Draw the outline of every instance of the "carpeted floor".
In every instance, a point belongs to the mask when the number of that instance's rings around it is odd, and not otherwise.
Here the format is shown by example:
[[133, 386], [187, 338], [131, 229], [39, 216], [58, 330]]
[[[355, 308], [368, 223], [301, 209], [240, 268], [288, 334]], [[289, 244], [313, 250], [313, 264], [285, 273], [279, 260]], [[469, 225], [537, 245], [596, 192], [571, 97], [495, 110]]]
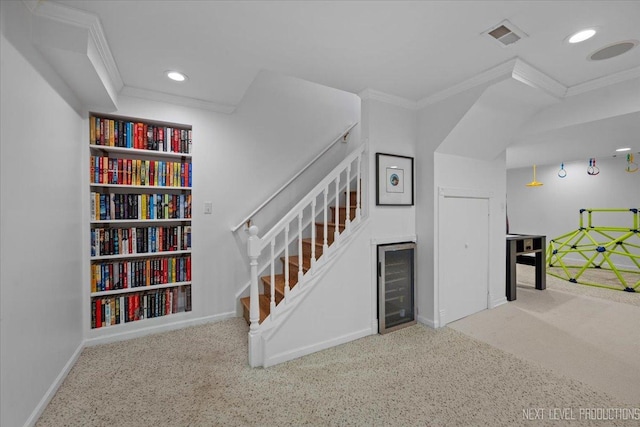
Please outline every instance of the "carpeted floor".
[[[39, 426], [264, 426], [314, 425], [395, 426], [545, 426], [637, 426], [640, 420], [586, 420], [580, 408], [629, 408], [640, 412], [640, 396], [624, 401], [589, 385], [502, 350], [447, 327], [435, 330], [418, 324], [386, 335], [375, 335], [266, 369], [250, 369], [247, 364], [247, 326], [241, 318], [85, 349], [38, 422]], [[561, 414], [576, 419], [558, 421]], [[533, 421], [527, 417], [544, 417]]]

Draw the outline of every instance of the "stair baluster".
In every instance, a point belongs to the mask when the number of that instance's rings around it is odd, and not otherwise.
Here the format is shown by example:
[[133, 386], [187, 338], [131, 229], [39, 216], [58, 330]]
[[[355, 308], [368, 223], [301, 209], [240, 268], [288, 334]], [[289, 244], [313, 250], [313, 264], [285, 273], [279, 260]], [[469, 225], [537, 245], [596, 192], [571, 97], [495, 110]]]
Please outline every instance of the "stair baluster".
[[299, 265], [298, 270], [298, 279], [297, 283], [299, 286], [302, 282], [304, 273], [303, 270], [303, 262], [302, 239], [302, 225], [303, 211], [301, 210], [298, 216], [298, 261]]
[[[335, 243], [340, 243], [353, 227], [357, 227], [362, 215], [361, 202], [362, 157], [364, 153], [364, 145], [357, 152], [352, 153], [342, 164], [337, 167], [269, 231], [261, 239], [257, 235], [259, 231], [257, 226], [251, 225], [246, 230], [249, 235], [247, 249], [250, 260], [250, 295], [241, 299], [245, 317], [250, 325], [250, 366], [259, 366], [259, 354], [262, 350], [259, 341], [260, 324], [270, 315], [275, 317], [280, 302], [292, 303], [289, 297], [293, 288], [304, 281], [311, 283], [310, 278], [305, 278], [305, 273], [322, 266], [324, 260], [321, 256], [330, 254], [329, 247]], [[262, 249], [270, 246], [270, 257], [260, 269], [268, 274], [262, 277], [258, 277], [258, 262]], [[283, 264], [282, 271], [274, 264], [280, 259]], [[298, 232], [290, 229], [297, 219]], [[260, 280], [265, 291], [260, 296], [259, 287]], [[346, 193], [344, 205], [340, 201], [342, 192]], [[310, 217], [306, 217], [304, 211], [309, 208]], [[321, 224], [317, 219], [317, 215], [325, 221]], [[298, 255], [290, 252], [297, 247]], [[335, 198], [335, 202], [329, 199], [330, 194]], [[351, 177], [354, 167], [357, 172]], [[320, 197], [320, 207], [316, 204]], [[356, 182], [352, 192], [354, 178]], [[323, 233], [319, 240], [318, 233]], [[297, 245], [293, 242], [297, 239]]]
[[328, 189], [328, 185], [327, 185], [324, 190], [324, 201], [323, 212], [324, 216], [323, 233], [323, 254], [326, 254], [328, 251], [328, 233], [327, 210], [327, 203]]
[[316, 258], [316, 227], [312, 225], [315, 220], [316, 216], [316, 198], [314, 197], [311, 203], [311, 219], [312, 223], [311, 230], [311, 258], [310, 262], [311, 270], [314, 271], [313, 267], [315, 266]]
[[350, 232], [351, 226], [350, 228], [351, 223], [350, 198], [350, 186], [351, 168], [351, 164], [347, 165], [346, 180], [346, 200], [345, 223], [345, 230], [347, 234]]
[[271, 241], [271, 251], [270, 282], [270, 315], [274, 315], [276, 305], [275, 298], [275, 266], [275, 236]]
[[356, 190], [356, 221], [360, 222], [361, 214], [361, 208], [360, 204], [361, 192], [361, 153], [357, 157], [357, 167]]
[[288, 302], [288, 297], [290, 290], [289, 269], [289, 231], [290, 227], [288, 223], [285, 227], [285, 237], [284, 244], [285, 258], [284, 263], [285, 281], [284, 296], [285, 302]]
[[340, 231], [339, 214], [339, 191], [340, 173], [338, 173], [335, 182], [335, 215], [334, 221], [335, 225], [334, 232], [334, 242], [338, 243]]
[[250, 259], [251, 284], [250, 291], [250, 331], [256, 331], [259, 327], [260, 315], [259, 302], [258, 279], [258, 273], [257, 269], [258, 263], [258, 258], [260, 254], [260, 240], [257, 236], [259, 230], [257, 226], [253, 225], [248, 229], [249, 238], [248, 239], [248, 255]]

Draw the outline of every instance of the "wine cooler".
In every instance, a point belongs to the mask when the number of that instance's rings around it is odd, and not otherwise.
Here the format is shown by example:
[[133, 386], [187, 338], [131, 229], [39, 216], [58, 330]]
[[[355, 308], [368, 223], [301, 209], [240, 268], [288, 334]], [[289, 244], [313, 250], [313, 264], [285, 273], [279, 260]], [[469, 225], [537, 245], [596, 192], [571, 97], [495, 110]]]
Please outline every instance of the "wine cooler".
[[378, 245], [378, 311], [379, 333], [384, 334], [416, 323], [414, 286], [415, 282], [415, 243], [397, 243], [399, 244]]

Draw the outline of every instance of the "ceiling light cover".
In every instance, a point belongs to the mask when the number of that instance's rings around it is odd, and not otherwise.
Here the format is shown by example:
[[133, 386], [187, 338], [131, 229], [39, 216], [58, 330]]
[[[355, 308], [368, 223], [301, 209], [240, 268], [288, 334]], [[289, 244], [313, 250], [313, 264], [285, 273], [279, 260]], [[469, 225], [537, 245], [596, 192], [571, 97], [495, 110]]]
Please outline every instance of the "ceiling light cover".
[[179, 82], [185, 81], [187, 77], [186, 76], [185, 74], [175, 71], [167, 71], [166, 74], [169, 79]]
[[618, 152], [630, 151], [630, 148], [619, 148], [615, 150]]
[[587, 29], [578, 32], [569, 37], [569, 43], [578, 43], [586, 40], [592, 37], [596, 34], [596, 30], [594, 29]]

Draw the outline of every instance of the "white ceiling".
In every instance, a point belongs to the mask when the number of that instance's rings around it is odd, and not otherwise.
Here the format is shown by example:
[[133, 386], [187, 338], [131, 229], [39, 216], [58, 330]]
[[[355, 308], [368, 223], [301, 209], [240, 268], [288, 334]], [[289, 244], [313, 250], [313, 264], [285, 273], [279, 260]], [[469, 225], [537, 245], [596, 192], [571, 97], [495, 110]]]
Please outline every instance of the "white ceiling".
[[[517, 57], [570, 91], [578, 92], [610, 76], [625, 75], [640, 77], [640, 47], [606, 61], [587, 61], [587, 55], [600, 48], [624, 40], [640, 40], [640, 1], [293, 1], [141, 1], [59, 0], [58, 3], [95, 14], [99, 19], [125, 89], [153, 91], [231, 107], [237, 105], [259, 70], [266, 69], [355, 93], [371, 89], [414, 102], [422, 101]], [[529, 36], [505, 48], [482, 34], [504, 20], [508, 20]], [[567, 36], [585, 27], [598, 27], [598, 33], [591, 40], [575, 45], [566, 44]], [[182, 71], [190, 77], [186, 83], [170, 82], [163, 73], [170, 68]], [[639, 121], [640, 116], [627, 114], [621, 120]], [[575, 140], [565, 128], [563, 137]], [[587, 137], [594, 132], [580, 132], [580, 137]]]

